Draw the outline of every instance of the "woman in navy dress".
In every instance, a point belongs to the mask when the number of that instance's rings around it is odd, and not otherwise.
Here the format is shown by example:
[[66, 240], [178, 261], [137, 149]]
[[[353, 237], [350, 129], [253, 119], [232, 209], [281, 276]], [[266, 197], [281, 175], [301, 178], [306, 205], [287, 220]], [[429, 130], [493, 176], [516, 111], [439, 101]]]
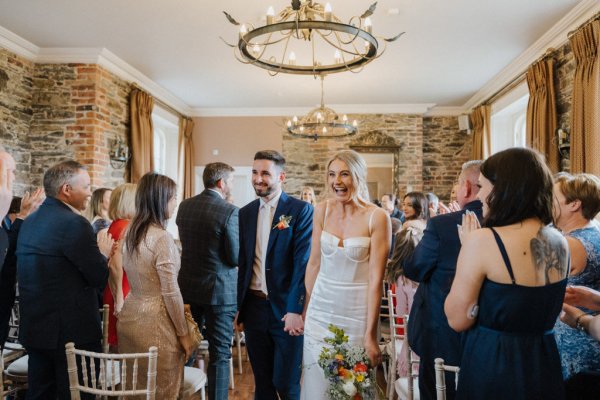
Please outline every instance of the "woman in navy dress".
[[548, 226], [552, 221], [552, 177], [541, 156], [532, 150], [521, 148], [512, 148], [496, 154], [487, 159], [481, 167], [479, 199], [483, 202], [484, 229], [479, 229], [477, 218], [471, 213], [465, 214], [459, 233], [463, 245], [458, 259], [456, 276], [445, 304], [445, 310], [450, 326], [457, 331], [466, 331], [456, 399], [564, 399], [564, 392], [559, 355], [552, 329], [561, 309], [566, 286], [569, 261], [568, 245], [558, 230]]

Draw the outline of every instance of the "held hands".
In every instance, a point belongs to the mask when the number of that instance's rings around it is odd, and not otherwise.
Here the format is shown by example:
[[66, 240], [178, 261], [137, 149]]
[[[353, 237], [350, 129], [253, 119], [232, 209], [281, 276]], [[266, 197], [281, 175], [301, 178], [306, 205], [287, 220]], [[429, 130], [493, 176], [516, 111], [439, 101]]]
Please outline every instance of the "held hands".
[[109, 258], [112, 252], [115, 242], [110, 234], [109, 234], [107, 229], [102, 229], [104, 230], [99, 231], [97, 235], [97, 241], [100, 252], [107, 258]]
[[284, 331], [288, 333], [292, 336], [299, 336], [303, 334], [304, 322], [301, 315], [296, 313], [286, 313], [282, 319], [285, 323]]
[[462, 244], [467, 236], [472, 232], [476, 230], [482, 228], [477, 217], [472, 211], [467, 210], [462, 217], [462, 224], [457, 226], [458, 230], [459, 237], [461, 244]]

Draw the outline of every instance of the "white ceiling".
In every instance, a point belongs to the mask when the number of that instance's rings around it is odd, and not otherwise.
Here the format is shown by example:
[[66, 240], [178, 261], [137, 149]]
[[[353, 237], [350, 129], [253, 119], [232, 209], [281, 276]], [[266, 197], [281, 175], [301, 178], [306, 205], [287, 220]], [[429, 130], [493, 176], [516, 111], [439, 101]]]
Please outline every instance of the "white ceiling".
[[[12, 33], [25, 40], [20, 44], [38, 55], [54, 50], [62, 54], [83, 54], [94, 49], [106, 49], [128, 68], [155, 83], [149, 89], [163, 93], [162, 97], [175, 103], [178, 109], [192, 110], [194, 114], [211, 114], [211, 110], [229, 110], [309, 108], [319, 102], [319, 81], [309, 76], [285, 75], [270, 77], [265, 70], [237, 62], [228, 47], [221, 42], [219, 35], [233, 42], [237, 36], [236, 27], [228, 23], [221, 11], [226, 10], [238, 20], [258, 23], [270, 4], [278, 10], [289, 4], [287, 0], [256, 0], [251, 2], [239, 0], [206, 1], [198, 0], [0, 0], [0, 26], [7, 37]], [[379, 0], [372, 20], [375, 34], [388, 37], [405, 30], [405, 35], [389, 45], [385, 55], [371, 63], [360, 74], [344, 73], [331, 75], [325, 81], [325, 100], [327, 104], [368, 112], [379, 109], [384, 112], [400, 105], [417, 105], [461, 108], [473, 106], [479, 91], [503, 73], [508, 74], [513, 64], [529, 50], [528, 56], [539, 56], [546, 48], [532, 48], [544, 34], [571, 15], [570, 22], [599, 6], [600, 0], [506, 0], [500, 1], [466, 0]], [[362, 13], [373, 0], [329, 0], [335, 13], [343, 20]], [[389, 14], [388, 9], [399, 9], [396, 15]]]

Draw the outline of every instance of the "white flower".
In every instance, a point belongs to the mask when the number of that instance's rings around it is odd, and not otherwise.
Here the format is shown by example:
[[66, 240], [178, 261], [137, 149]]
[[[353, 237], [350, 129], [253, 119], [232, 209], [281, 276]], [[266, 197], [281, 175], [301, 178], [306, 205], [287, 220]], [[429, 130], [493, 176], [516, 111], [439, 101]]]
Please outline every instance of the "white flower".
[[345, 393], [350, 396], [354, 396], [356, 394], [357, 390], [353, 382], [352, 381], [348, 381], [343, 384], [342, 387]]

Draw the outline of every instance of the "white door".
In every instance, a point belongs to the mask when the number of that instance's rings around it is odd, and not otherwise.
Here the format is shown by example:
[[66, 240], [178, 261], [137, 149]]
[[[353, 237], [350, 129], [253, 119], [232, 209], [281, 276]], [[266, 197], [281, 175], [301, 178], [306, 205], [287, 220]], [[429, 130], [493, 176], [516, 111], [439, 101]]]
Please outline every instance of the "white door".
[[[235, 166], [233, 175], [234, 177], [234, 181], [232, 189], [232, 193], [234, 204], [239, 207], [242, 207], [255, 199], [256, 195], [251, 183], [252, 167], [246, 166]], [[202, 178], [205, 166], [197, 166], [195, 169], [195, 194], [198, 194], [204, 190]]]

